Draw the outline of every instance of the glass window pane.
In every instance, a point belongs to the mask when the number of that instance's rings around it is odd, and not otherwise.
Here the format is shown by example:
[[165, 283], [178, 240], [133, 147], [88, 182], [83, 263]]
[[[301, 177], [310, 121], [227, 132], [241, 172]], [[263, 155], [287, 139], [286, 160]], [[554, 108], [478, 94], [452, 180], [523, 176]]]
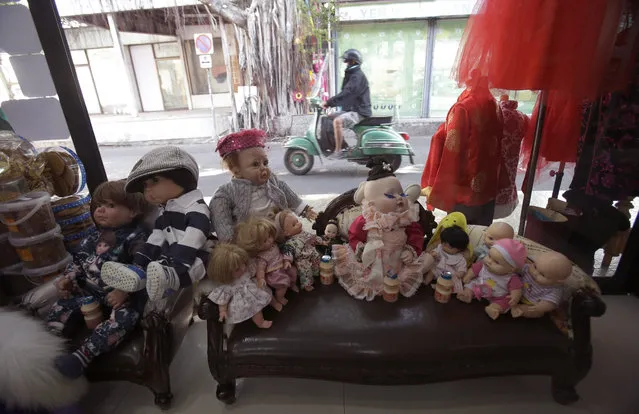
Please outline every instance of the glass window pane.
[[180, 53], [179, 52], [179, 47], [178, 43], [170, 42], [172, 43], [161, 43], [153, 44], [154, 53], [156, 58], [179, 57]]
[[129, 96], [128, 83], [125, 73], [117, 57], [115, 49], [111, 48], [104, 48], [100, 49], [88, 49], [87, 53], [99, 99], [104, 113], [125, 113], [127, 105], [127, 96]]
[[184, 89], [185, 73], [182, 65], [180, 59], [167, 59], [157, 61], [157, 68], [159, 76], [161, 90], [165, 108], [168, 109], [182, 109], [188, 107], [186, 92]]
[[85, 51], [83, 50], [72, 50], [71, 52], [71, 56], [74, 64], [77, 65], [87, 65], [88, 63], [87, 57]]
[[[207, 77], [207, 70], [200, 68], [199, 59], [195, 52], [194, 40], [187, 40], [185, 43], [185, 56], [189, 73], [189, 78], [192, 95], [204, 95], [208, 94]], [[226, 81], [227, 72], [222, 51], [221, 38], [214, 38], [214, 49], [216, 52], [212, 57], [212, 93], [224, 93], [228, 92], [228, 87]]]
[[436, 28], [432, 67], [432, 74], [430, 96], [430, 117], [445, 117], [448, 111], [457, 99], [462, 90], [457, 87], [457, 82], [451, 77], [451, 73], [456, 57], [459, 44], [461, 40], [467, 19], [455, 19], [453, 20], [438, 20]]
[[75, 70], [77, 74], [83, 97], [89, 113], [92, 114], [97, 114], [101, 113], [101, 109], [96, 90], [93, 81], [89, 66], [85, 65], [83, 66], [76, 66]]
[[[369, 81], [370, 86], [373, 115], [393, 115], [397, 106], [400, 116], [417, 117], [421, 116], [422, 108], [426, 52], [427, 22], [403, 22], [401, 23], [387, 23], [344, 25], [339, 34], [339, 50], [340, 56], [346, 49], [353, 48], [358, 49], [363, 55], [364, 63], [362, 67]], [[343, 64], [339, 70], [340, 84], [343, 77]]]

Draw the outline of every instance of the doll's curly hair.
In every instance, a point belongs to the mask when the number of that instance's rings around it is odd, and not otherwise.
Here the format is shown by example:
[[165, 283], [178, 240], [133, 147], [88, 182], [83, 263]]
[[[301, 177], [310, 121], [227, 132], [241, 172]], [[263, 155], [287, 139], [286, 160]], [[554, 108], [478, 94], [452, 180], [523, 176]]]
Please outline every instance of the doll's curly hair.
[[278, 243], [282, 243], [287, 240], [284, 232], [285, 223], [286, 217], [290, 215], [296, 218], [296, 215], [291, 210], [285, 209], [286, 210], [281, 210], [275, 215], [273, 219], [276, 230], [276, 240]]
[[240, 247], [247, 251], [249, 255], [253, 256], [261, 251], [261, 246], [266, 242], [269, 237], [277, 238], [277, 231], [275, 225], [270, 220], [263, 218], [250, 218], [250, 219], [237, 225], [235, 235], [235, 243]]
[[242, 265], [246, 265], [249, 260], [249, 256], [247, 252], [239, 246], [229, 243], [219, 243], [213, 250], [207, 266], [207, 276], [212, 280], [221, 284], [230, 284], [233, 280], [233, 273], [239, 269]]

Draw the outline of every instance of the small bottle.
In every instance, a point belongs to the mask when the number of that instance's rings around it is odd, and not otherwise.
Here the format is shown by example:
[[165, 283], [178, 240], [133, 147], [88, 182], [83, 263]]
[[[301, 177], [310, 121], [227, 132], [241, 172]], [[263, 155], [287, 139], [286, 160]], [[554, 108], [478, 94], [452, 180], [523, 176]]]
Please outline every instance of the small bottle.
[[94, 297], [90, 296], [83, 299], [83, 303], [81, 307], [81, 311], [84, 316], [86, 327], [92, 330], [96, 328], [103, 320], [103, 316], [100, 304]]
[[331, 255], [325, 255], [321, 257], [320, 264], [320, 277], [321, 283], [325, 285], [331, 285], [334, 281], [334, 276], [333, 261]]
[[454, 284], [453, 280], [453, 276], [451, 272], [445, 271], [440, 276], [437, 280], [435, 288], [435, 292], [434, 296], [436, 301], [442, 303], [448, 303], [451, 297]]
[[397, 301], [400, 288], [400, 282], [398, 278], [398, 275], [390, 271], [389, 271], [383, 280], [383, 299], [388, 302], [392, 303]]

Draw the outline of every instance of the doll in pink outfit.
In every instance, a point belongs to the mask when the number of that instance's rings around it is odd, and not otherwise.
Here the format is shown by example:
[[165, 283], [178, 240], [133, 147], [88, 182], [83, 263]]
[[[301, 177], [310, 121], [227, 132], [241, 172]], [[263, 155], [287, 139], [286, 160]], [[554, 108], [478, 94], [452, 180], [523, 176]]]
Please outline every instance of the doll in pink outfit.
[[295, 292], [299, 291], [296, 285], [297, 273], [296, 269], [292, 264], [291, 259], [284, 256], [276, 243], [277, 231], [273, 223], [267, 219], [261, 218], [253, 218], [237, 225], [236, 244], [248, 252], [250, 256], [254, 259], [257, 270], [256, 276], [259, 288], [265, 283], [275, 290], [275, 298], [281, 305], [286, 305], [289, 301], [284, 297], [289, 288]]
[[508, 312], [512, 306], [518, 304], [522, 296], [522, 281], [516, 272], [524, 266], [526, 258], [526, 249], [520, 242], [510, 239], [503, 239], [495, 242], [486, 257], [480, 262], [475, 263], [469, 270], [464, 278], [464, 290], [456, 296], [463, 302], [470, 303], [474, 297], [476, 300], [487, 299], [490, 303], [485, 309], [488, 316], [494, 320], [504, 313]]

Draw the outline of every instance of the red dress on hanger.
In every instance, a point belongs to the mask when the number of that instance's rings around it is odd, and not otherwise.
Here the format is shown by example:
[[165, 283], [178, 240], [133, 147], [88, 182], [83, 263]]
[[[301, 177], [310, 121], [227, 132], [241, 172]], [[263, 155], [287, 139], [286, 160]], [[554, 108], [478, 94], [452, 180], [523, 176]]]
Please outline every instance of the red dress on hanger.
[[491, 87], [513, 90], [559, 90], [580, 97], [595, 97], [600, 89], [603, 75], [610, 60], [624, 0], [480, 0], [466, 27], [459, 50], [455, 70], [456, 78], [460, 84], [466, 84], [475, 68], [488, 78]]
[[505, 172], [501, 155], [502, 123], [499, 109], [485, 82], [466, 89], [460, 96], [449, 112], [446, 120], [439, 128], [432, 138], [429, 155], [422, 176], [421, 185], [427, 195], [429, 208], [437, 208], [450, 213], [455, 205], [478, 206], [485, 204], [495, 199], [499, 189], [509, 186], [507, 174], [500, 174], [500, 170]]

